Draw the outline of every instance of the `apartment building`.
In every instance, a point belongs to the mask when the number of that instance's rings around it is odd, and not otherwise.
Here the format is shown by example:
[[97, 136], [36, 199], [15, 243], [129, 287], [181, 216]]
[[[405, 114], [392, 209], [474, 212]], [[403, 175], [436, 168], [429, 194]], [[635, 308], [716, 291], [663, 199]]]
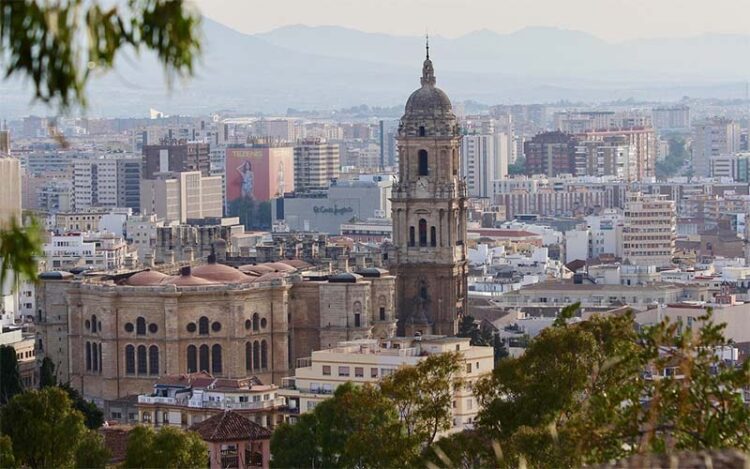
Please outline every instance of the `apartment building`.
[[622, 239], [623, 246], [622, 251], [624, 260], [636, 265], [653, 265], [659, 267], [668, 267], [672, 265], [672, 259], [674, 255], [676, 230], [676, 219], [675, 202], [667, 199], [664, 195], [645, 194], [638, 192], [632, 192], [627, 194], [624, 212], [624, 219]]
[[295, 191], [302, 192], [313, 190], [323, 190], [328, 188], [332, 180], [339, 178], [340, 164], [339, 145], [331, 144], [321, 139], [307, 139], [294, 147], [294, 165]]

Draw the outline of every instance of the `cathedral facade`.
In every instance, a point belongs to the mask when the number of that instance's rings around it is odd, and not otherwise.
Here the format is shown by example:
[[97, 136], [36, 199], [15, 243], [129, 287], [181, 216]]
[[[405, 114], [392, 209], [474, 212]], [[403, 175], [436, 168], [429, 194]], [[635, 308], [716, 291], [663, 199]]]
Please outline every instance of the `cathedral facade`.
[[398, 130], [399, 180], [394, 186], [392, 194], [393, 242], [392, 272], [396, 275], [396, 299], [399, 335], [431, 334], [456, 335], [459, 320], [467, 308], [466, 212], [466, 186], [460, 175], [461, 132], [448, 96], [437, 86], [428, 46], [421, 79], [421, 87], [412, 93], [407, 102]]

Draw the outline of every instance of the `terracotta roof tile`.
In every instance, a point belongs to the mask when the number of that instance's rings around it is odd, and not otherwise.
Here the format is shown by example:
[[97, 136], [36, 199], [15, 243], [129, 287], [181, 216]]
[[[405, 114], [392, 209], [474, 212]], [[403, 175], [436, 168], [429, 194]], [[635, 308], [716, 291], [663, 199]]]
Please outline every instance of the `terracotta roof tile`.
[[223, 412], [201, 422], [197, 423], [189, 428], [199, 434], [204, 441], [211, 442], [224, 442], [250, 440], [259, 440], [270, 439], [271, 435], [271, 431], [255, 423], [236, 412], [229, 410]]

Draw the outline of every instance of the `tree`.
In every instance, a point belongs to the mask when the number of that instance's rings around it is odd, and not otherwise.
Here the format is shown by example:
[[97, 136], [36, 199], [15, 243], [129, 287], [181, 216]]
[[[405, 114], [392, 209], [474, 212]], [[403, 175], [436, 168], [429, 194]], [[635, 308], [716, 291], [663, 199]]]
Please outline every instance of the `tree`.
[[16, 395], [22, 392], [23, 388], [20, 375], [16, 351], [12, 346], [6, 345], [0, 345], [0, 404], [4, 404], [10, 401]]
[[416, 454], [416, 445], [405, 433], [403, 424], [399, 421], [392, 405], [376, 388], [369, 385], [359, 386], [347, 383], [338, 387], [333, 397], [318, 404], [312, 412], [302, 415], [298, 423], [281, 425], [274, 433], [271, 442], [274, 467], [328, 467], [333, 468], [356, 467], [405, 467]]
[[462, 384], [457, 375], [460, 368], [460, 356], [456, 353], [442, 353], [444, 354], [431, 355], [414, 367], [406, 366], [400, 368], [381, 381], [381, 391], [395, 406], [401, 420], [405, 423], [408, 435], [415, 437], [425, 446], [431, 445], [439, 432], [447, 430], [452, 426], [451, 412], [454, 388]]
[[105, 446], [103, 436], [94, 431], [90, 430], [85, 433], [83, 438], [80, 440], [75, 454], [76, 466], [82, 468], [105, 468], [111, 456], [111, 454], [107, 447]]
[[74, 408], [80, 412], [84, 417], [84, 423], [88, 429], [99, 429], [104, 423], [104, 416], [102, 411], [92, 402], [88, 401], [75, 389], [68, 384], [63, 384], [59, 387], [66, 392]]
[[515, 162], [508, 166], [508, 175], [522, 175], [526, 173], [526, 159], [522, 156], [518, 156]]
[[[558, 321], [532, 341], [523, 356], [501, 361], [490, 377], [479, 382], [474, 388], [483, 407], [478, 418], [476, 435], [463, 435], [481, 439], [483, 451], [475, 452], [485, 465], [497, 465], [497, 454], [503, 454], [500, 466], [515, 467], [524, 459], [532, 467], [576, 467], [619, 459], [636, 452], [661, 452], [684, 449], [737, 448], [746, 451], [750, 448], [750, 414], [740, 391], [750, 385], [749, 363], [737, 366], [716, 356], [728, 345], [722, 334], [723, 327], [712, 322], [710, 313], [698, 320], [701, 327], [684, 329], [681, 325], [665, 321], [637, 332], [632, 314], [605, 318], [597, 316], [576, 324], [565, 321], [578, 307], [574, 305], [565, 309]], [[450, 461], [466, 461], [466, 454], [449, 445], [441, 449]]]
[[[85, 427], [83, 415], [72, 407], [71, 401], [63, 390], [55, 387], [48, 387], [42, 390], [32, 390], [17, 395], [4, 406], [0, 414], [0, 429], [3, 435], [8, 436], [12, 442], [14, 460], [16, 465], [35, 467], [88, 467], [83, 463], [93, 463], [101, 460], [93, 455], [103, 456], [104, 451], [101, 440], [93, 437]], [[85, 450], [79, 451], [79, 445], [85, 445]], [[85, 462], [76, 458], [86, 456]]]
[[182, 430], [168, 426], [156, 431], [149, 427], [137, 426], [129, 435], [126, 452], [125, 468], [148, 468], [152, 467], [167, 468], [201, 468], [207, 466], [208, 456], [208, 450], [206, 445], [196, 433]]
[[16, 467], [15, 460], [13, 453], [12, 440], [6, 435], [0, 435], [0, 467], [5, 468], [9, 468]]
[[39, 383], [40, 389], [49, 386], [56, 386], [57, 382], [57, 378], [55, 372], [55, 366], [53, 361], [48, 357], [44, 357], [41, 363], [40, 368], [40, 381]]

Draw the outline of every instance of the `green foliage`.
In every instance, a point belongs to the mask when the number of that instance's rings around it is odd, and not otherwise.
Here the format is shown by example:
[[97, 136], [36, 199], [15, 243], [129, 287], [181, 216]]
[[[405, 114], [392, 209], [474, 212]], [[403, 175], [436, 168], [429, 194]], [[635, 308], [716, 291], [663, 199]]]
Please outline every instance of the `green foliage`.
[[686, 148], [685, 139], [678, 137], [673, 137], [668, 140], [669, 149], [669, 153], [664, 159], [660, 160], [655, 163], [655, 173], [658, 178], [667, 178], [676, 175], [678, 171], [682, 168], [689, 158], [689, 154]]
[[523, 156], [519, 155], [516, 160], [513, 164], [508, 165], [508, 175], [522, 175], [526, 173], [526, 161]]
[[[77, 458], [84, 458], [80, 462], [93, 463], [101, 460], [106, 451], [101, 445], [101, 440], [91, 435], [84, 425], [82, 414], [74, 409], [66, 393], [61, 389], [54, 387], [48, 387], [42, 390], [27, 391], [16, 396], [2, 408], [0, 415], [0, 431], [12, 441], [13, 455], [16, 465], [32, 467], [70, 467], [79, 466]], [[79, 450], [79, 445], [85, 445], [84, 449]]]
[[334, 468], [357, 467], [405, 467], [414, 453], [414, 444], [404, 433], [403, 424], [399, 421], [392, 405], [377, 389], [368, 385], [358, 387], [347, 383], [338, 387], [333, 397], [322, 402], [311, 412], [303, 415], [295, 425], [283, 424], [274, 432], [271, 442], [274, 467], [319, 467]]
[[36, 257], [42, 254], [41, 247], [41, 228], [36, 220], [32, 218], [27, 227], [23, 227], [15, 220], [11, 220], [8, 226], [0, 229], [0, 285], [4, 285], [8, 279], [11, 272], [15, 273], [18, 280], [35, 280], [37, 275], [37, 266]]
[[16, 351], [12, 346], [6, 345], [0, 345], [0, 404], [4, 404], [10, 401], [16, 395], [22, 392], [23, 388], [20, 375]]
[[13, 450], [11, 438], [6, 435], [0, 435], [0, 467], [5, 468], [12, 468], [16, 466], [15, 462], [15, 458], [13, 454]]
[[200, 51], [198, 15], [188, 10], [183, 0], [131, 0], [117, 3], [79, 0], [62, 0], [51, 2], [28, 0], [0, 0], [0, 45], [6, 76], [18, 76], [30, 79], [34, 86], [35, 98], [44, 102], [56, 104], [64, 111], [74, 104], [86, 107], [85, 86], [93, 72], [104, 72], [113, 68], [117, 56], [127, 47], [138, 53], [143, 50], [153, 51], [169, 74], [188, 76], [193, 73], [195, 58]]
[[84, 417], [84, 423], [88, 429], [98, 429], [104, 424], [104, 416], [102, 411], [94, 403], [87, 400], [75, 389], [68, 384], [62, 384], [59, 387], [66, 392], [74, 408], [80, 412]]
[[41, 363], [40, 368], [40, 381], [39, 383], [40, 389], [49, 386], [57, 386], [57, 378], [55, 372], [55, 366], [52, 360], [48, 357], [44, 357]]
[[[723, 326], [712, 323], [710, 312], [701, 320], [699, 329], [681, 329], [680, 325], [665, 321], [637, 333], [632, 314], [604, 318], [597, 316], [577, 324], [569, 324], [563, 319], [541, 333], [521, 357], [501, 361], [491, 376], [479, 382], [474, 388], [483, 407], [478, 419], [478, 432], [463, 435], [484, 450], [467, 452], [449, 442], [439, 448], [450, 462], [470, 461], [472, 466], [497, 465], [501, 454], [500, 467], [515, 467], [522, 463], [535, 467], [578, 467], [623, 458], [635, 452], [660, 452], [732, 447], [746, 451], [750, 449], [750, 412], [744, 402], [741, 390], [750, 386], [749, 364], [737, 367], [718, 360], [715, 351], [728, 343], [723, 336]], [[578, 306], [573, 304], [561, 317], [570, 315]], [[673, 373], [664, 378], [667, 369]]]
[[454, 387], [462, 385], [457, 375], [460, 365], [460, 356], [456, 353], [446, 353], [437, 355], [431, 355], [414, 367], [402, 367], [381, 381], [381, 392], [395, 405], [399, 417], [406, 426], [408, 435], [417, 439], [422, 445], [427, 446], [431, 444], [439, 432], [447, 430], [452, 426], [451, 410]]
[[81, 468], [104, 468], [107, 464], [112, 454], [105, 445], [103, 436], [94, 431], [88, 430], [78, 444], [75, 455], [76, 467]]
[[196, 433], [183, 431], [174, 427], [162, 427], [158, 432], [149, 427], [138, 426], [130, 432], [127, 446], [126, 457], [123, 467], [128, 468], [149, 468], [153, 467], [166, 468], [201, 468], [206, 466], [208, 461], [208, 450], [205, 444]]
[[246, 229], [268, 229], [271, 225], [271, 201], [259, 202], [250, 197], [243, 197], [229, 202], [227, 209], [228, 216], [237, 216]]

